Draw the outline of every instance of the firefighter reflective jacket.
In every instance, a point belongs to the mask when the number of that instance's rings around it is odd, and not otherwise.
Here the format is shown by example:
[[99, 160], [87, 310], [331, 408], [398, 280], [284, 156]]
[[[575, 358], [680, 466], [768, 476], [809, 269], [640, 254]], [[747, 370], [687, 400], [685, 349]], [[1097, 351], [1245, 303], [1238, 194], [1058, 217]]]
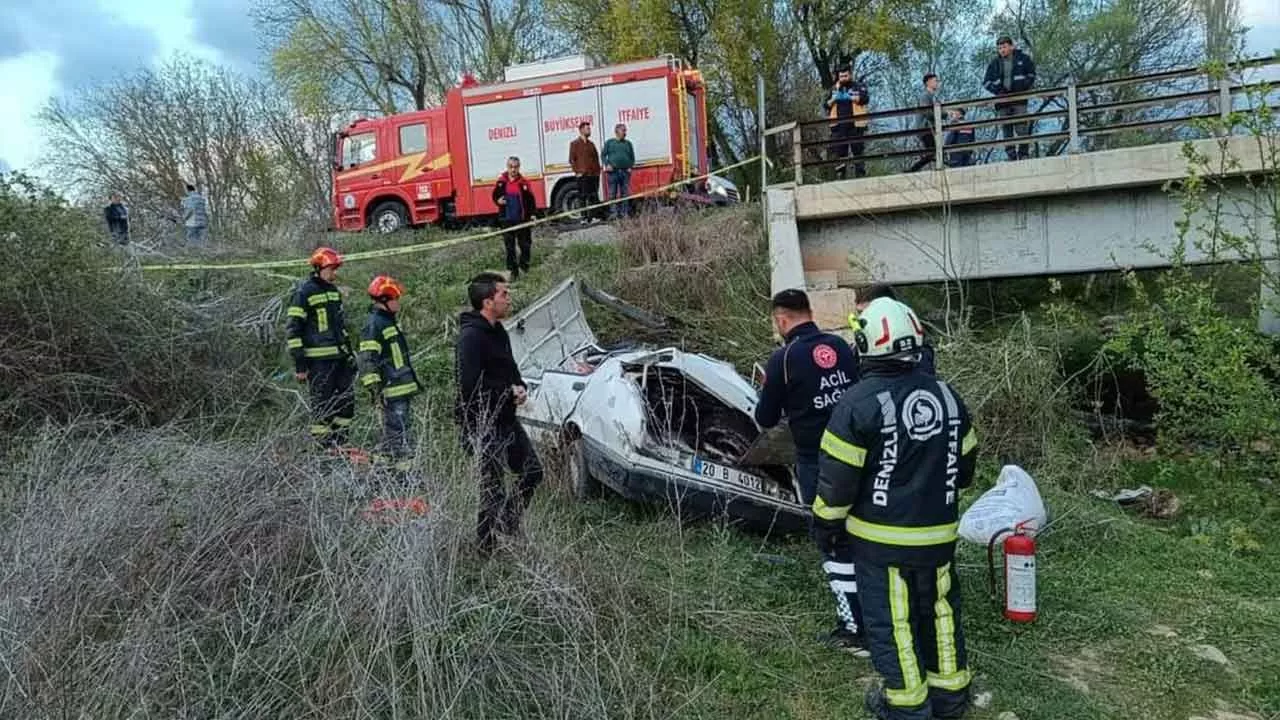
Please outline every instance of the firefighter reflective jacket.
[[395, 314], [374, 305], [362, 330], [359, 352], [363, 373], [361, 382], [364, 387], [379, 390], [384, 398], [401, 398], [417, 394], [421, 389], [413, 369], [406, 339], [397, 324]]
[[816, 516], [826, 520], [844, 520], [847, 531], [852, 535], [854, 555], [874, 563], [917, 566], [937, 566], [952, 560], [958, 527], [958, 493], [971, 484], [975, 465], [977, 440], [967, 409], [951, 387], [912, 364], [890, 361], [864, 362], [862, 379], [842, 395], [822, 438], [820, 463], [821, 475], [813, 509]]
[[319, 359], [335, 359], [349, 356], [351, 352], [345, 326], [345, 317], [342, 305], [342, 297], [336, 286], [324, 280], [314, 273], [297, 288], [287, 311], [288, 321], [286, 332], [288, 350], [293, 359], [297, 373], [306, 371], [310, 360]]

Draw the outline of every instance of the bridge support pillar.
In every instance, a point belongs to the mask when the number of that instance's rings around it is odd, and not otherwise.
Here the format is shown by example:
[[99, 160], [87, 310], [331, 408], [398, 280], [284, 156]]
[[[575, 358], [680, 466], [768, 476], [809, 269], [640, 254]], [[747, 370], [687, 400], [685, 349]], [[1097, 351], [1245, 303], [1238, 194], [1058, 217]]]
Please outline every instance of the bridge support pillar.
[[1280, 336], [1280, 294], [1266, 282], [1266, 276], [1273, 278], [1280, 278], [1280, 260], [1270, 260], [1263, 263], [1264, 278], [1261, 283], [1260, 292], [1260, 303], [1258, 328], [1261, 333], [1271, 336]]
[[795, 192], [792, 187], [767, 188], [769, 254], [771, 266], [771, 292], [776, 293], [786, 289], [806, 289], [803, 260], [800, 249], [798, 225], [796, 219]]

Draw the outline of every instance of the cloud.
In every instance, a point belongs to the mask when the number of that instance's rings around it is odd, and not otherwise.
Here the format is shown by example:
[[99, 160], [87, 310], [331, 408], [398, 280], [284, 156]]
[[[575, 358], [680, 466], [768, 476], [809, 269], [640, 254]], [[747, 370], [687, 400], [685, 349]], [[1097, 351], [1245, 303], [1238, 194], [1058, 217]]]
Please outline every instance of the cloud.
[[242, 70], [251, 69], [260, 58], [259, 40], [250, 13], [252, 0], [192, 0], [191, 17], [194, 27], [194, 40], [218, 51], [227, 62]]
[[6, 173], [10, 171], [11, 169], [7, 162], [6, 162], [4, 158], [0, 158], [0, 174]]
[[8, 9], [5, 27], [0, 30], [0, 59], [19, 56], [31, 52], [49, 52], [59, 59], [56, 82], [64, 88], [90, 83], [152, 62], [159, 49], [158, 39], [151, 29], [127, 22], [109, 12], [96, 0], [41, 0]]

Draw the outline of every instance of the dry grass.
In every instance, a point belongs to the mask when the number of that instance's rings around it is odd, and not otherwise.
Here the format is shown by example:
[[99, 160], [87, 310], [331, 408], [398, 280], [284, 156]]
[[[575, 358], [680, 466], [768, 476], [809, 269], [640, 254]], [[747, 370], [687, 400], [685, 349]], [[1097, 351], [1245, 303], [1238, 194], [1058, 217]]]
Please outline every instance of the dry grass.
[[619, 224], [619, 260], [624, 269], [620, 274], [620, 289], [626, 297], [646, 307], [665, 307], [680, 306], [693, 311], [720, 306], [724, 301], [725, 274], [738, 272], [741, 266], [755, 261], [762, 244], [762, 234], [754, 210], [745, 207], [731, 210], [700, 213], [695, 210], [667, 210], [641, 214]]
[[636, 660], [650, 626], [630, 619], [624, 569], [586, 562], [574, 548], [583, 539], [571, 530], [531, 520], [529, 543], [485, 564], [470, 554], [475, 498], [468, 461], [451, 453], [421, 448], [431, 506], [427, 516], [391, 526], [361, 521], [359, 511], [368, 503], [346, 488], [363, 484], [381, 494], [405, 491], [364, 477], [342, 463], [309, 457], [285, 437], [244, 445], [193, 441], [167, 429], [109, 436], [102, 427], [84, 424], [44, 429], [15, 464], [0, 496], [0, 608], [1, 716], [8, 717], [631, 718], [665, 716], [661, 683]]
[[937, 340], [939, 373], [958, 388], [977, 422], [985, 455], [1001, 463], [1010, 462], [1032, 467], [1053, 455], [1054, 444], [1080, 430], [1077, 423], [1063, 420], [1072, 417], [1072, 398], [1077, 389], [1063, 378], [1059, 365], [1057, 349], [1040, 345], [1025, 318], [1022, 323], [1014, 324], [1003, 337], [985, 340], [965, 331]]

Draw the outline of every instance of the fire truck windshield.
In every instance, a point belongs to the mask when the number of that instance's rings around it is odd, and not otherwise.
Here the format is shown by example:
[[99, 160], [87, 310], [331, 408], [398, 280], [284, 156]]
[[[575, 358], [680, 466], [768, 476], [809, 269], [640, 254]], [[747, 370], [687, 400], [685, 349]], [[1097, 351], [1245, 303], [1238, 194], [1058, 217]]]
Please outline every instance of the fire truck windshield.
[[341, 161], [343, 167], [350, 168], [372, 161], [376, 158], [376, 135], [373, 132], [347, 136], [342, 142]]

